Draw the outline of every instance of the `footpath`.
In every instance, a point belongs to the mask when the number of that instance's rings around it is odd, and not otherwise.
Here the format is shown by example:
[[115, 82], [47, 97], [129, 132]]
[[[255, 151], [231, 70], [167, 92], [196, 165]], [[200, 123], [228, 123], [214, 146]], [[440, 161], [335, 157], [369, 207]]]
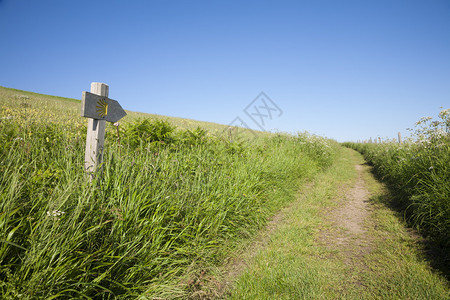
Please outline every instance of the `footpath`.
[[300, 191], [297, 200], [274, 217], [267, 227], [246, 250], [238, 254], [230, 265], [228, 275], [224, 278], [225, 288], [217, 294], [217, 298], [230, 299], [450, 299], [449, 283], [442, 274], [432, 268], [425, 254], [425, 244], [422, 238], [406, 227], [399, 213], [389, 209], [389, 193], [384, 185], [376, 180], [360, 154], [350, 149], [343, 149], [336, 164]]

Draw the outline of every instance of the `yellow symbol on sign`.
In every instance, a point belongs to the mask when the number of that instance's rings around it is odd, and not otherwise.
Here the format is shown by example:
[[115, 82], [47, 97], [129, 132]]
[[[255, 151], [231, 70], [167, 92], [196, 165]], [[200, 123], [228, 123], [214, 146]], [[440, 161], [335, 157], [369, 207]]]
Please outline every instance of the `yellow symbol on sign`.
[[108, 105], [108, 104], [104, 98], [102, 98], [97, 102], [96, 109], [97, 114], [101, 117], [105, 117], [107, 115]]

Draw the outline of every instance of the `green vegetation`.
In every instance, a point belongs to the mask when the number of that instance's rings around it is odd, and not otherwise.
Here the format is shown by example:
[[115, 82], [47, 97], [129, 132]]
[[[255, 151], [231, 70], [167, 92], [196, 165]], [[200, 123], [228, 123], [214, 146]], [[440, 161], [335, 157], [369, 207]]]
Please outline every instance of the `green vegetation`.
[[103, 173], [89, 183], [83, 170], [86, 129], [86, 120], [79, 116], [79, 102], [9, 89], [0, 88], [0, 225], [0, 298], [5, 299], [101, 298], [106, 299], [145, 297], [185, 297], [202, 289], [201, 283], [191, 281], [199, 274], [207, 273], [209, 266], [221, 264], [241, 240], [252, 236], [278, 210], [294, 199], [299, 186], [333, 164], [337, 143], [305, 134], [296, 136], [260, 134], [256, 139], [250, 139], [244, 135], [232, 142], [221, 132], [225, 126], [215, 125], [210, 131], [207, 123], [182, 120], [177, 124], [152, 115], [151, 121], [142, 114], [129, 113], [117, 130], [112, 124], [107, 129]]
[[371, 144], [364, 144], [346, 143], [345, 145], [362, 153], [367, 161], [374, 166], [375, 171], [396, 193], [396, 205], [405, 212], [407, 220], [416, 228], [441, 244], [444, 249], [450, 247], [450, 131], [450, 108], [441, 112], [439, 121], [434, 121], [430, 118], [424, 118], [416, 123], [417, 127], [414, 133], [414, 139], [402, 144], [393, 143]]
[[[245, 272], [239, 277], [229, 295], [229, 299], [394, 299], [448, 299], [450, 294], [447, 279], [433, 271], [423, 255], [424, 250], [395, 213], [385, 205], [390, 196], [386, 188], [375, 179], [359, 153], [350, 149], [342, 149], [335, 164], [324, 172], [317, 175], [313, 185], [302, 191], [297, 200], [271, 235], [270, 242], [264, 247], [259, 249], [254, 257], [248, 260]], [[329, 214], [345, 204], [347, 191], [354, 186], [357, 176], [355, 165], [363, 166], [362, 177], [369, 192], [370, 211], [363, 225], [367, 231], [359, 235], [348, 235], [346, 239], [334, 237], [340, 229], [330, 222]], [[341, 245], [346, 242], [351, 247]]]
[[[244, 132], [228, 131], [224, 125], [129, 112], [118, 127], [108, 124], [102, 173], [90, 183], [83, 169], [87, 120], [79, 117], [80, 101], [0, 87], [0, 277], [0, 299], [116, 299], [141, 298], [146, 299], [199, 298], [213, 296], [223, 290], [223, 266], [262, 229], [269, 219], [283, 209], [286, 216], [270, 237], [269, 245], [257, 253], [228, 296], [234, 299], [370, 298], [448, 299], [448, 282], [432, 270], [424, 258], [422, 248], [386, 204], [390, 201], [390, 194], [370, 175], [368, 166], [364, 166], [364, 175], [370, 191], [371, 215], [366, 225], [370, 251], [356, 258], [359, 266], [349, 265], [340, 250], [331, 248], [320, 240], [321, 231], [335, 229], [326, 219], [326, 212], [341, 205], [342, 196], [356, 181], [355, 164], [363, 165], [363, 156], [332, 141], [305, 134], [292, 135], [260, 133], [255, 137]], [[448, 111], [443, 111], [441, 122], [421, 121], [417, 141], [403, 144], [346, 144], [361, 151], [379, 175], [396, 190], [411, 223], [448, 247], [449, 217], [449, 145], [448, 134], [449, 122]]]
[[258, 251], [256, 256], [248, 262], [248, 268], [236, 282], [229, 299], [336, 299], [338, 294], [333, 288], [339, 289], [346, 276], [341, 271], [344, 265], [341, 260], [337, 261], [324, 260], [327, 255], [326, 249], [317, 245], [315, 241], [319, 232], [319, 228], [323, 225], [322, 210], [328, 207], [337, 205], [332, 199], [338, 191], [341, 180], [347, 181], [352, 179], [352, 164], [348, 167], [342, 167], [351, 163], [340, 149], [338, 162], [324, 173], [318, 175], [311, 186], [301, 192], [293, 206], [286, 214], [276, 230], [271, 236], [269, 244]]

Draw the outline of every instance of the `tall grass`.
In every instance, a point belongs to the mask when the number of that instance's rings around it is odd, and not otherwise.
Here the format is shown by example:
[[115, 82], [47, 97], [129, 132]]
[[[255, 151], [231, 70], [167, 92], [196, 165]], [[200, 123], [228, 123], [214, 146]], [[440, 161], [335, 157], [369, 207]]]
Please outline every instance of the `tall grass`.
[[430, 118], [424, 118], [416, 123], [417, 127], [411, 140], [402, 144], [393, 143], [373, 144], [366, 144], [346, 143], [345, 145], [361, 152], [370, 163], [374, 165], [375, 170], [383, 180], [387, 182], [397, 193], [400, 205], [405, 211], [407, 218], [415, 227], [439, 242], [447, 249], [450, 245], [450, 132], [450, 109], [440, 112], [440, 120], [434, 121]]
[[[255, 139], [233, 142], [202, 129], [177, 129], [166, 121], [149, 121], [145, 119], [124, 122], [120, 127], [120, 141], [114, 126], [108, 127], [102, 174], [89, 183], [83, 169], [86, 126], [73, 115], [67, 116], [74, 122], [68, 122], [59, 117], [64, 109], [54, 111], [48, 99], [31, 95], [26, 98], [5, 99], [2, 103], [0, 130], [0, 289], [1, 298], [94, 298], [173, 297], [187, 295], [196, 287], [181, 279], [211, 264], [220, 264], [236, 242], [253, 234], [278, 209], [292, 200], [299, 183], [308, 179], [333, 163], [336, 144], [307, 134], [261, 136]], [[47, 118], [41, 108], [43, 104], [51, 118]]]

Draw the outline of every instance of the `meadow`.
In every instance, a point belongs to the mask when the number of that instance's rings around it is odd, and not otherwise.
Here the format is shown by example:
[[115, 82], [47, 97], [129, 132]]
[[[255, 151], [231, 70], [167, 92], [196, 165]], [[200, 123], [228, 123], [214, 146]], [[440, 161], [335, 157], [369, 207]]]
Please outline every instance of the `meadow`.
[[256, 137], [242, 132], [231, 139], [223, 125], [130, 112], [117, 127], [108, 125], [101, 173], [90, 183], [83, 169], [87, 120], [79, 116], [80, 101], [0, 87], [0, 273], [0, 298], [5, 299], [70, 298], [87, 299], [164, 298], [185, 297], [202, 288], [203, 280], [220, 280], [209, 274], [213, 267], [223, 264], [241, 242], [253, 236], [275, 212], [292, 201], [300, 187], [333, 164], [339, 145], [333, 141], [303, 133], [297, 135], [258, 133]]
[[[434, 120], [430, 117], [423, 118], [416, 123], [416, 127], [412, 132], [412, 137], [402, 144], [393, 141], [376, 144], [368, 143], [346, 143], [345, 145], [362, 153], [368, 163], [372, 164], [376, 173], [382, 181], [386, 182], [396, 194], [394, 206], [403, 212], [407, 221], [420, 232], [434, 240], [445, 249], [450, 248], [450, 117], [450, 108], [440, 112], [438, 120]], [[447, 253], [447, 265], [450, 261]]]

